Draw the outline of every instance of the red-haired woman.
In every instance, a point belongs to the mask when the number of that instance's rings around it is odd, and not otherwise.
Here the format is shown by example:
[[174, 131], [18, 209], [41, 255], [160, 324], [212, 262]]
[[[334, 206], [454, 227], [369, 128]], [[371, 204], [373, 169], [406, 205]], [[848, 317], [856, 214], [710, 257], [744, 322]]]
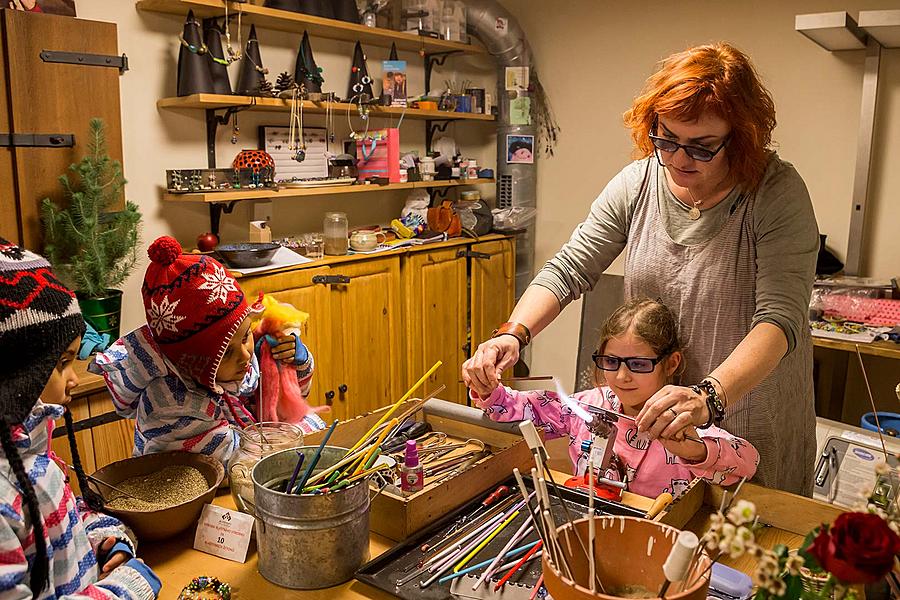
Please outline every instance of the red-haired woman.
[[755, 480], [764, 485], [810, 495], [815, 447], [811, 342], [806, 318], [818, 246], [817, 225], [806, 186], [797, 171], [771, 149], [771, 133], [776, 124], [774, 104], [748, 57], [727, 43], [694, 47], [664, 60], [624, 116], [640, 158], [623, 169], [605, 188], [566, 245], [540, 271], [506, 322], [463, 366], [463, 378], [479, 395], [494, 389], [498, 374], [516, 362], [521, 347], [551, 322], [567, 304], [589, 289], [620, 252], [625, 249], [625, 296], [659, 298], [677, 314], [688, 357], [681, 385], [666, 386], [650, 399], [637, 418], [637, 428], [655, 437], [678, 437], [686, 427], [716, 423], [753, 443], [762, 455]]

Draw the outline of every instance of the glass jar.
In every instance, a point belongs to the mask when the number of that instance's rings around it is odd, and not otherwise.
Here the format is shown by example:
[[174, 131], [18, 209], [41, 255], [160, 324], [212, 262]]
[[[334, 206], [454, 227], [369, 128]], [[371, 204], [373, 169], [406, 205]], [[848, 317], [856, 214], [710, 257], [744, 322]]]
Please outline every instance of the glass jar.
[[325, 214], [324, 223], [324, 254], [329, 255], [346, 255], [348, 250], [348, 221], [346, 213], [340, 212], [331, 212]]
[[262, 458], [279, 451], [303, 446], [303, 432], [297, 427], [289, 423], [261, 422], [255, 427], [251, 426], [245, 429], [237, 429], [239, 446], [229, 468], [230, 486], [231, 494], [238, 509], [249, 514], [254, 514], [254, 492], [251, 474], [252, 469]]

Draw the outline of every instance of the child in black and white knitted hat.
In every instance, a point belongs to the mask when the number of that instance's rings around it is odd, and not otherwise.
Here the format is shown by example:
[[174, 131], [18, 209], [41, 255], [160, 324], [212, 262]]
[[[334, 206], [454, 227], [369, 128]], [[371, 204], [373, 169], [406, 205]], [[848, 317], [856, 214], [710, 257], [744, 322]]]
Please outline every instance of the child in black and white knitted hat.
[[[161, 582], [145, 564], [133, 558], [135, 546], [121, 523], [77, 505], [63, 470], [49, 449], [54, 420], [65, 415], [74, 463], [82, 491], [95, 507], [103, 500], [94, 493], [91, 497], [80, 462], [69, 413], [61, 406], [71, 400], [71, 390], [79, 383], [72, 367], [85, 327], [75, 295], [56, 278], [45, 259], [0, 238], [0, 433], [0, 598], [11, 592], [16, 597], [51, 598], [76, 593], [92, 597], [156, 599]], [[109, 575], [99, 581], [100, 573]]]

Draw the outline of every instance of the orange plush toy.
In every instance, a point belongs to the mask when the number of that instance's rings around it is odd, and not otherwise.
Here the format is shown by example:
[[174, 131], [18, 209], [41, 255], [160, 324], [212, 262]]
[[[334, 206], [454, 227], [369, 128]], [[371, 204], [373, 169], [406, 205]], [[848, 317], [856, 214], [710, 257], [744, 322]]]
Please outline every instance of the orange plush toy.
[[[306, 401], [303, 386], [308, 386], [312, 375], [313, 359], [300, 339], [300, 329], [310, 316], [289, 304], [279, 302], [266, 295], [263, 299], [264, 310], [260, 319], [253, 324], [254, 336], [257, 341], [259, 366], [261, 373], [258, 416], [259, 422], [287, 422], [298, 426], [306, 432], [324, 428], [326, 424], [316, 414], [330, 410], [328, 406], [312, 407]], [[272, 346], [277, 344], [280, 335], [293, 335], [296, 341], [294, 365], [286, 364], [272, 356]], [[304, 370], [308, 371], [304, 378]]]

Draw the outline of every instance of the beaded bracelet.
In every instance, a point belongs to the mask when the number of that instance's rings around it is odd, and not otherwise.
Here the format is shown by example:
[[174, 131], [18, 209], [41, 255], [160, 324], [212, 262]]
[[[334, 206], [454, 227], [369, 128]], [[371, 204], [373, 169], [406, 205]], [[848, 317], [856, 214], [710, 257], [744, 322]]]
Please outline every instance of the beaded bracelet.
[[203, 590], [211, 590], [216, 594], [219, 600], [231, 600], [231, 588], [229, 584], [221, 581], [217, 577], [200, 576], [193, 579], [180, 593], [177, 600], [198, 600], [205, 597], [200, 595]]

